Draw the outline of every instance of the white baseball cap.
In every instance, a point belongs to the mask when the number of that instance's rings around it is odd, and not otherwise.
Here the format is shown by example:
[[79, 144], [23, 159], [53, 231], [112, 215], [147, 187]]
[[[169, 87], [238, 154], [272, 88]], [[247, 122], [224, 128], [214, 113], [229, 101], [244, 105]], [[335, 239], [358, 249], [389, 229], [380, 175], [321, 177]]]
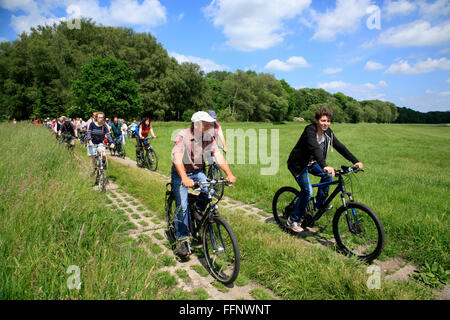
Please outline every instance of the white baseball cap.
[[191, 118], [191, 121], [194, 122], [204, 121], [205, 122], [215, 122], [215, 118], [214, 120], [207, 112], [203, 111], [199, 111], [195, 113], [194, 113]]

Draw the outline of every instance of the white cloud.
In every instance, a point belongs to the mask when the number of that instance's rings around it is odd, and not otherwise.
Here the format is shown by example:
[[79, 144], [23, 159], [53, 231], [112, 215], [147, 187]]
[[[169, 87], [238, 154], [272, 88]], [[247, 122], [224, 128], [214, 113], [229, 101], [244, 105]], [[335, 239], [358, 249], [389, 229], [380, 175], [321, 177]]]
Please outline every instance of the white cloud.
[[332, 82], [321, 83], [317, 84], [318, 88], [321, 88], [328, 91], [328, 90], [333, 91], [339, 91], [344, 90], [350, 87], [351, 85], [352, 84], [341, 81], [330, 81]]
[[279, 59], [275, 59], [268, 62], [264, 68], [269, 70], [278, 71], [291, 71], [296, 68], [303, 68], [308, 67], [310, 66], [304, 58], [300, 56], [294, 56], [289, 58], [286, 62], [280, 61]]
[[445, 49], [441, 49], [438, 53], [439, 54], [443, 54], [450, 53], [450, 48], [443, 48]]
[[367, 61], [366, 66], [365, 64], [364, 70], [368, 71], [372, 71], [379, 70], [385, 68], [385, 66], [380, 63], [373, 61]]
[[282, 42], [285, 36], [289, 31], [285, 30], [284, 22], [288, 20], [292, 19], [301, 14], [303, 10], [309, 7], [311, 0], [273, 0], [269, 1], [261, 0], [249, 0], [245, 1], [237, 0], [213, 0], [203, 11], [206, 17], [211, 18], [215, 27], [222, 27], [225, 35], [228, 39], [227, 44], [235, 49], [245, 51], [251, 51], [265, 49], [272, 47]]
[[225, 70], [231, 69], [227, 66], [218, 64], [213, 61], [209, 59], [202, 58], [190, 56], [186, 56], [175, 52], [169, 52], [169, 56], [174, 57], [179, 63], [188, 62], [197, 64], [201, 67], [203, 71], [207, 73], [213, 71], [220, 70], [218, 71]]
[[311, 10], [313, 22], [317, 25], [315, 32], [312, 38], [323, 41], [329, 41], [334, 40], [337, 34], [346, 34], [354, 32], [360, 27], [362, 18], [367, 15], [366, 11], [372, 2], [369, 0], [337, 0], [335, 9], [330, 11], [328, 8], [325, 13], [317, 13], [313, 10]]
[[377, 40], [378, 43], [398, 47], [421, 46], [427, 46], [444, 45], [448, 43], [450, 39], [450, 20], [431, 27], [430, 22], [422, 20], [416, 20], [416, 21], [406, 24], [391, 28], [383, 32], [382, 33]]
[[[72, 18], [81, 16], [91, 18], [99, 24], [115, 26], [126, 25], [131, 25], [147, 31], [151, 28], [166, 23], [166, 8], [157, 0], [145, 0], [139, 3], [137, 0], [112, 0], [109, 6], [100, 6], [99, 0], [60, 0], [52, 1], [46, 0], [41, 2], [30, 0], [21, 0], [17, 1], [7, 0], [0, 0], [0, 7], [13, 12], [22, 10], [26, 14], [17, 16], [14, 14], [11, 15], [11, 26], [17, 33], [28, 32], [31, 27], [35, 27], [39, 25], [52, 24], [56, 22], [64, 21], [68, 18]], [[58, 17], [53, 14], [54, 9], [65, 8], [68, 16]]]
[[432, 94], [436, 93], [432, 90], [428, 89], [424, 91], [426, 92], [424, 93], [428, 94]]
[[335, 74], [340, 72], [344, 69], [340, 68], [331, 68], [333, 67], [324, 69], [323, 73], [324, 72], [326, 74]]
[[166, 8], [157, 0], [144, 0], [140, 5], [137, 0], [113, 0], [109, 8], [110, 16], [111, 19], [115, 25], [120, 24], [124, 24], [144, 26], [144, 27], [149, 28], [164, 24], [166, 23]]
[[444, 92], [440, 92], [439, 95], [442, 96], [450, 96], [450, 91], [446, 91]]
[[330, 92], [334, 93], [339, 91], [354, 98], [358, 100], [369, 100], [378, 99], [383, 100], [387, 95], [379, 91], [379, 90], [388, 86], [388, 85], [385, 81], [381, 80], [376, 84], [372, 83], [356, 84], [340, 81], [335, 81], [320, 83], [316, 87], [324, 89]]
[[2, 37], [0, 37], [0, 43], [3, 42], [7, 42], [8, 40], [6, 38]]
[[445, 81], [448, 83], [450, 83], [450, 78]]
[[427, 60], [418, 62], [412, 67], [407, 60], [401, 60], [391, 65], [385, 72], [387, 74], [404, 74], [409, 75], [426, 73], [431, 72], [437, 70], [450, 70], [450, 62], [447, 58], [435, 59], [428, 58]]
[[442, 16], [449, 16], [450, 14], [450, 2], [447, 0], [437, 0], [433, 2], [428, 2], [424, 0], [418, 0], [418, 4], [420, 8], [420, 13], [423, 17], [424, 18], [430, 20], [436, 19]]
[[181, 21], [184, 17], [184, 13], [182, 13], [178, 15], [177, 20], [177, 21]]
[[384, 13], [384, 17], [389, 20], [395, 16], [403, 16], [408, 15], [415, 11], [418, 7], [417, 3], [412, 2], [405, 0], [394, 1], [388, 0], [385, 4], [383, 9]]
[[450, 111], [450, 95], [428, 94], [420, 96], [411, 96], [407, 97], [399, 98], [400, 101], [399, 106], [403, 106], [417, 110], [422, 112], [437, 111]]

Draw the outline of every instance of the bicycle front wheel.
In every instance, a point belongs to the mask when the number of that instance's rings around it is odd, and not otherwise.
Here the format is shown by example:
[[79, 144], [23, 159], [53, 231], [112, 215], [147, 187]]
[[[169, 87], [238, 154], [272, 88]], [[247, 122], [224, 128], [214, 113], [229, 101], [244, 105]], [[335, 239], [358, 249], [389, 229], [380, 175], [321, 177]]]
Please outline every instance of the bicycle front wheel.
[[240, 267], [240, 254], [236, 238], [229, 224], [223, 219], [219, 217], [211, 217], [206, 223], [203, 230], [203, 247], [206, 261], [213, 277], [222, 283], [227, 284], [234, 282], [239, 273]]
[[333, 219], [333, 231], [336, 242], [339, 248], [347, 255], [352, 255], [369, 262], [377, 258], [381, 253], [385, 244], [385, 233], [384, 228], [380, 220], [372, 210], [363, 204], [354, 202], [350, 202], [345, 206], [341, 206], [336, 212]]
[[[214, 163], [214, 164], [209, 166], [208, 173], [208, 178], [211, 180], [216, 180], [216, 181], [224, 179], [222, 171], [218, 165]], [[218, 202], [222, 197], [224, 193], [224, 184], [216, 184], [214, 187], [214, 192], [213, 196], [216, 200]]]
[[149, 170], [154, 171], [156, 171], [158, 164], [158, 159], [156, 153], [153, 149], [149, 149], [147, 153], [146, 161], [148, 166]]

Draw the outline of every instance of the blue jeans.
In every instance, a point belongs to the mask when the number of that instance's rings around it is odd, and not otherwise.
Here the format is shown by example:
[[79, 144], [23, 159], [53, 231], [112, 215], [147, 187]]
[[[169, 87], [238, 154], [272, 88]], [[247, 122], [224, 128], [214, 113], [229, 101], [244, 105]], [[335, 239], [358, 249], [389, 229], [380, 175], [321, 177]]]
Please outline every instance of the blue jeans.
[[[296, 177], [296, 180], [301, 189], [300, 195], [295, 205], [294, 210], [291, 216], [291, 221], [296, 222], [300, 222], [306, 210], [308, 202], [309, 202], [313, 194], [313, 190], [312, 185], [310, 181], [309, 174], [310, 173], [316, 176], [321, 177], [320, 183], [332, 182], [332, 175], [325, 173], [318, 163], [316, 162], [311, 165], [306, 167], [300, 175]], [[326, 185], [318, 188], [318, 192], [316, 198], [315, 209], [319, 208], [323, 203], [327, 197], [330, 185]]]
[[[176, 206], [175, 215], [175, 236], [177, 240], [185, 238], [189, 236], [189, 232], [188, 229], [191, 224], [190, 219], [188, 200], [188, 187], [183, 186], [181, 178], [176, 170], [172, 167], [171, 175], [172, 183], [172, 189], [174, 193]], [[208, 203], [208, 188], [204, 187], [201, 191], [197, 199], [196, 204], [198, 208], [202, 213], [205, 210]], [[207, 180], [207, 176], [201, 170], [197, 170], [191, 173], [187, 173], [187, 176], [195, 182], [204, 182]]]

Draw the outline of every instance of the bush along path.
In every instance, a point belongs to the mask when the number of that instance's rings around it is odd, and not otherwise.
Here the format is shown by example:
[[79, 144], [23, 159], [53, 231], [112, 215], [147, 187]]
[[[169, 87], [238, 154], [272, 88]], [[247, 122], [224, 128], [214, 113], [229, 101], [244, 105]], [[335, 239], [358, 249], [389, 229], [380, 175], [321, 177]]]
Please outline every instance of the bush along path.
[[[419, 267], [401, 258], [392, 258], [384, 261], [376, 260], [372, 264], [378, 267], [381, 274], [382, 281], [408, 281], [411, 276], [417, 275], [419, 271]], [[262, 223], [273, 223], [273, 218], [271, 213], [257, 207], [257, 204], [247, 204], [237, 200], [224, 196], [220, 203], [221, 208], [224, 208], [233, 212], [240, 213], [250, 216]], [[307, 243], [317, 246], [334, 246], [335, 242], [334, 237], [325, 237], [320, 233], [318, 228], [311, 228], [307, 231], [300, 233], [297, 237]], [[183, 284], [189, 292], [198, 287], [196, 284], [198, 280], [203, 278], [194, 271], [197, 267], [191, 265], [202, 266], [201, 262], [197, 257], [189, 262], [184, 269], [189, 276], [189, 280]], [[448, 284], [440, 290], [433, 290], [436, 299], [450, 299], [449, 290]], [[255, 289], [257, 285], [249, 284], [248, 287], [237, 287], [243, 296], [248, 298], [248, 293]], [[136, 162], [129, 158], [122, 159], [120, 158], [113, 158], [113, 160], [129, 166], [136, 167]], [[143, 169], [148, 174], [158, 177], [163, 182], [167, 183], [170, 179], [165, 175], [158, 172], [153, 172]], [[177, 266], [168, 267], [168, 269], [183, 277], [187, 275], [182, 271], [178, 271]], [[211, 299], [226, 299], [226, 293], [218, 296], [210, 295]], [[213, 277], [208, 276], [205, 282], [209, 284], [210, 289]], [[240, 295], [235, 295], [231, 289], [228, 294], [231, 294], [232, 300]], [[164, 230], [165, 224], [163, 223], [160, 230]], [[274, 293], [270, 293], [271, 297], [275, 297]], [[172, 250], [167, 250], [172, 254]], [[206, 267], [202, 267], [204, 271]]]
[[187, 292], [197, 299], [231, 300], [242, 299], [251, 300], [263, 297], [267, 299], [276, 299], [277, 297], [269, 290], [259, 285], [253, 283], [241, 275], [237, 279], [234, 284], [225, 286], [217, 281], [208, 273], [206, 263], [200, 255], [201, 251], [201, 245], [193, 248], [197, 253], [192, 255], [188, 261], [182, 261], [175, 256], [165, 234], [166, 226], [165, 221], [161, 221], [157, 218], [155, 213], [150, 210], [137, 199], [124, 191], [115, 183], [109, 181], [107, 194], [110, 209], [115, 210], [122, 210], [129, 218], [128, 229], [128, 233], [131, 238], [135, 239], [140, 246], [147, 252], [149, 256], [156, 257], [165, 265], [160, 270], [169, 273], [178, 280], [176, 288]]

